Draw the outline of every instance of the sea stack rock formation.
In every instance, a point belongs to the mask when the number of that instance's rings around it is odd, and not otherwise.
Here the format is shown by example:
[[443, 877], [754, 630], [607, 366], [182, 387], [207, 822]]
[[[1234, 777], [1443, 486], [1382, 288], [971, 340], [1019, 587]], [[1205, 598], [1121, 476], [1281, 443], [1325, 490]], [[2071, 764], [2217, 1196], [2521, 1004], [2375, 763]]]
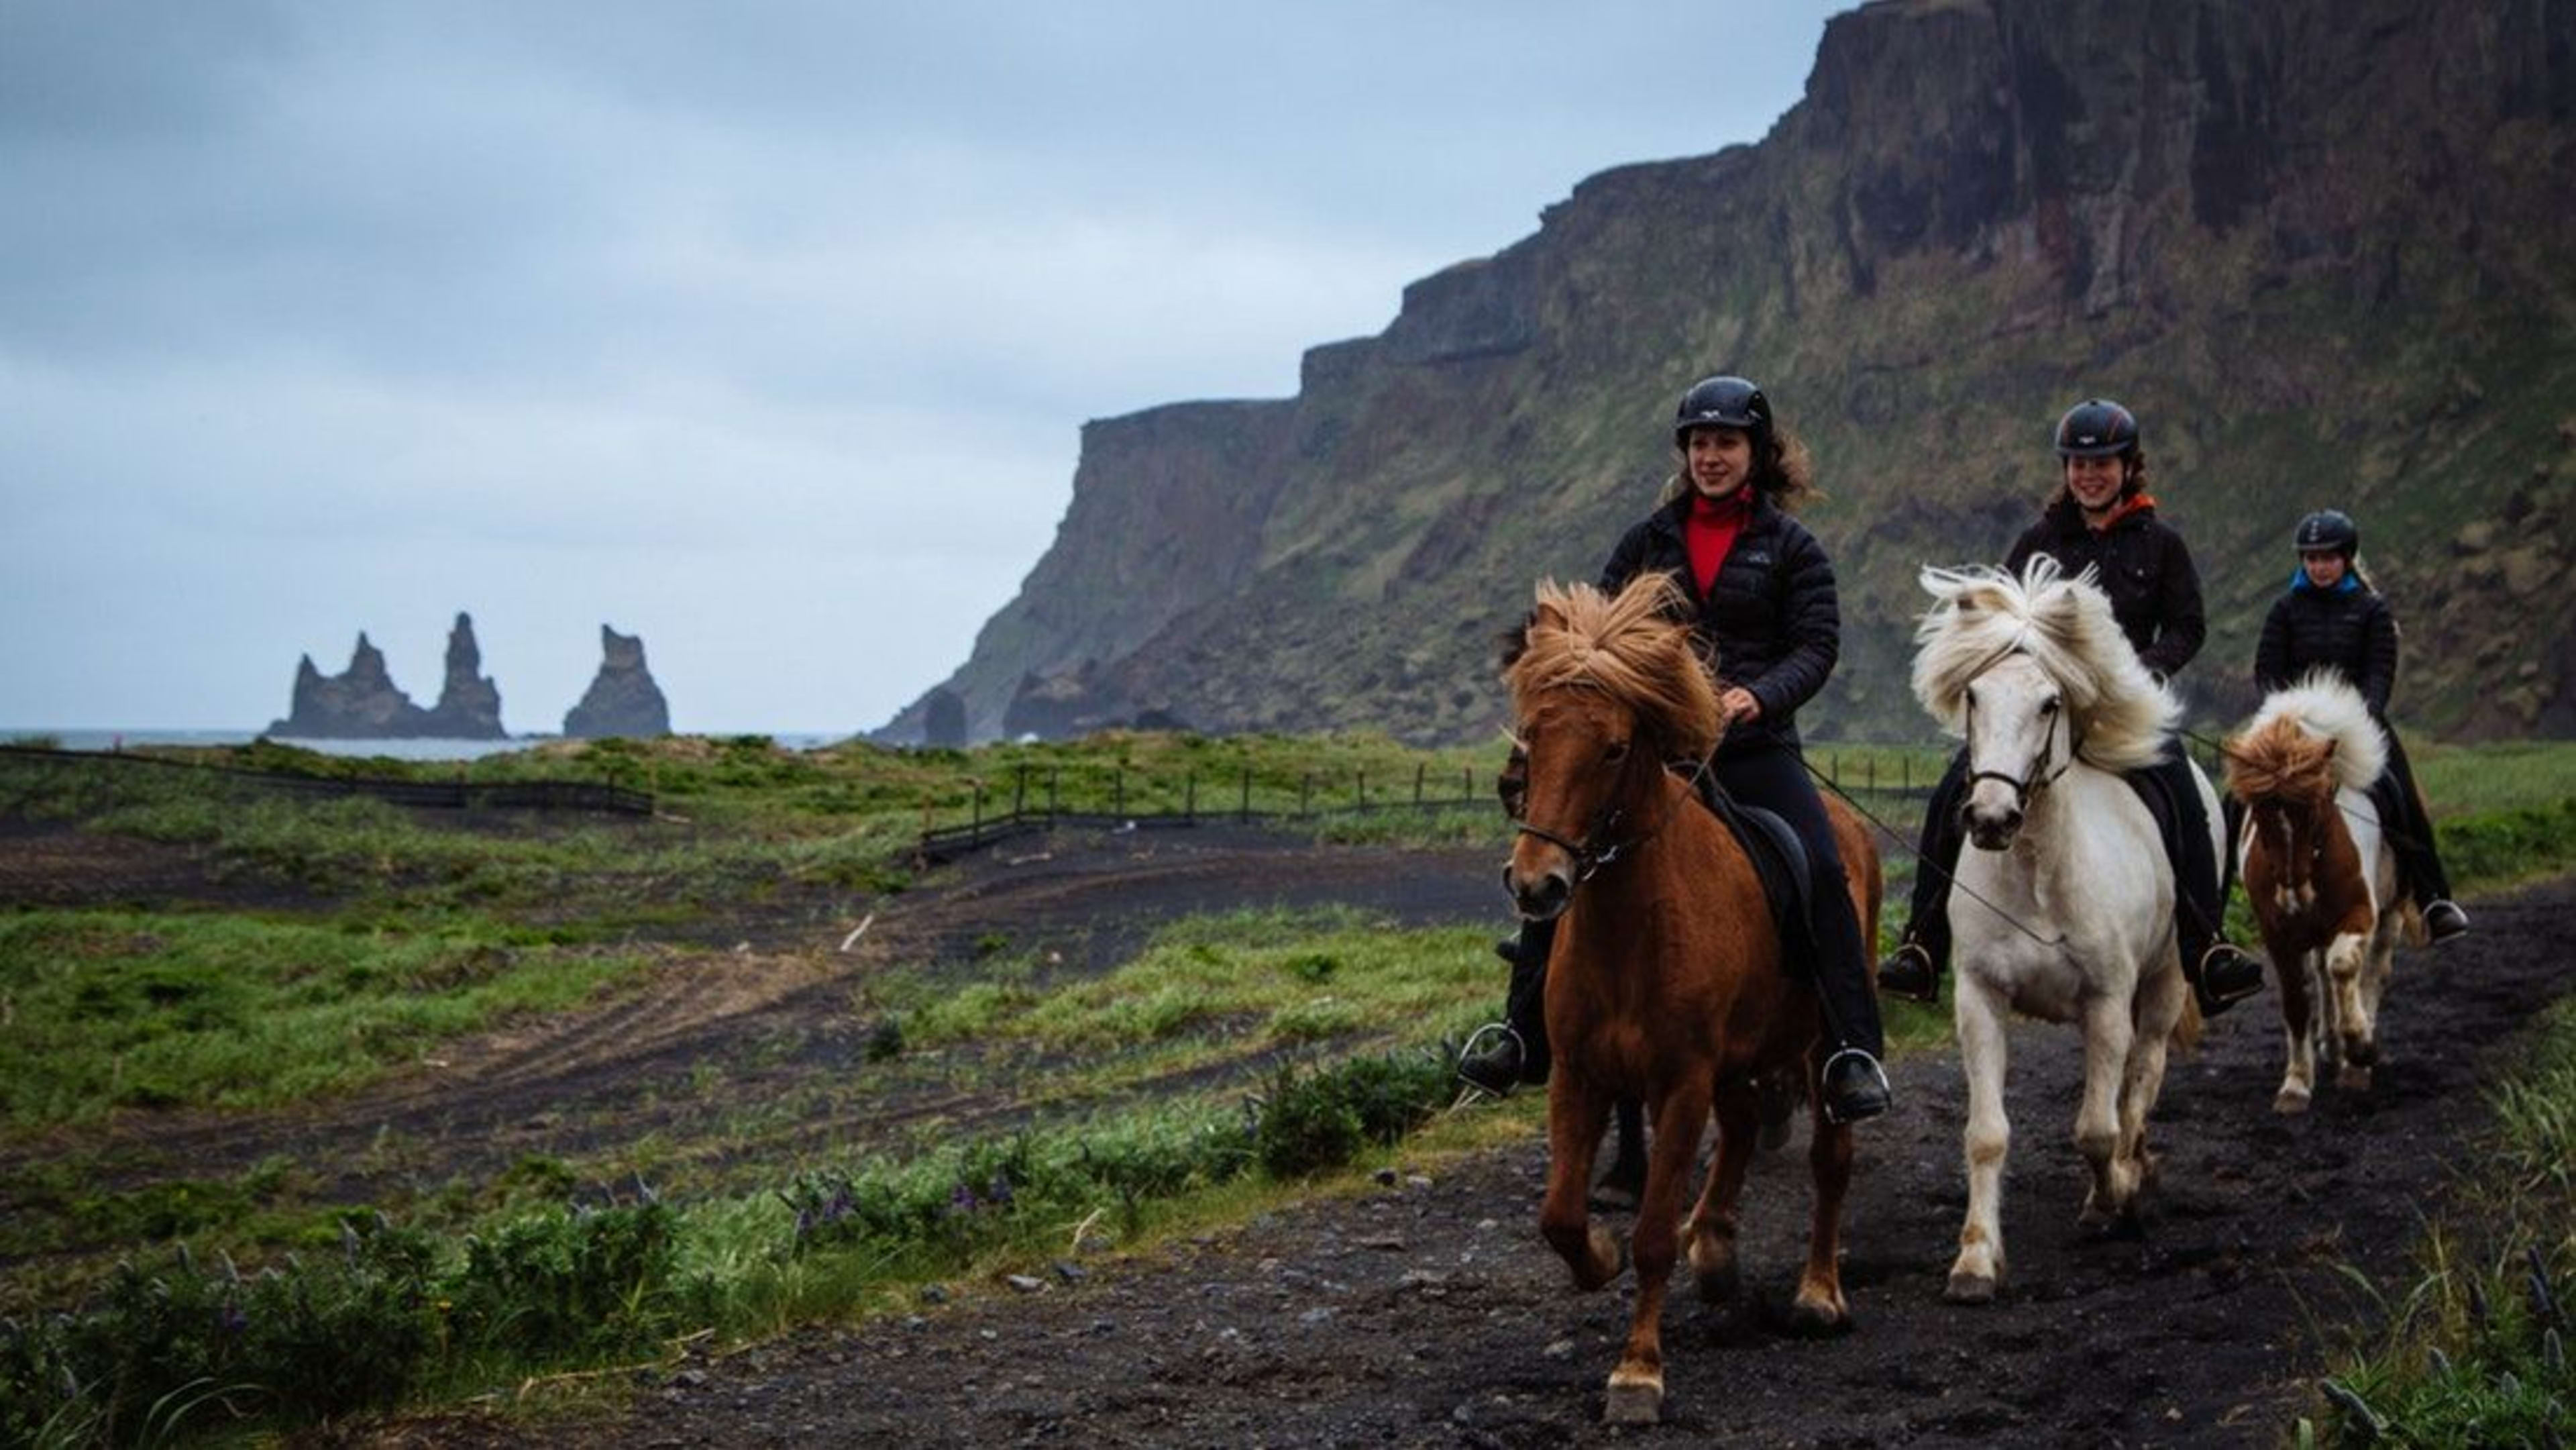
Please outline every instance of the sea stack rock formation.
[[308, 654], [300, 659], [288, 717], [271, 722], [266, 734], [307, 739], [375, 739], [417, 737], [434, 733], [425, 727], [430, 717], [391, 682], [383, 654], [361, 631], [348, 668], [336, 676], [322, 676]]
[[460, 611], [452, 629], [446, 653], [445, 681], [437, 705], [427, 713], [425, 734], [452, 739], [506, 739], [500, 716], [500, 694], [494, 679], [480, 674], [480, 654], [469, 614]]
[[670, 732], [667, 701], [647, 670], [641, 637], [622, 635], [602, 624], [603, 664], [580, 702], [566, 713], [563, 735], [586, 738], [659, 736]]

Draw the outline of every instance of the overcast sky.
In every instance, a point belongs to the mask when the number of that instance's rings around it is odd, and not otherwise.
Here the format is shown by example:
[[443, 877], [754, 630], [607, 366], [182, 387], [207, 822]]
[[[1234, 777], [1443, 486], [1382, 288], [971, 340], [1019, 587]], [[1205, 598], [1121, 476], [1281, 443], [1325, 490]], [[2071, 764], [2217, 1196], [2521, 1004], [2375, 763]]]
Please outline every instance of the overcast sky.
[[337, 673], [363, 628], [417, 704], [434, 704], [452, 616], [470, 610], [511, 731], [555, 731], [599, 664], [599, 625], [641, 635], [680, 731], [845, 731], [875, 726], [956, 667], [1047, 546], [1068, 500], [1082, 422], [1191, 398], [1291, 396], [1306, 347], [1383, 330], [1410, 280], [1511, 244], [1591, 172], [1757, 140], [1799, 95], [1831, 4], [1451, 3], [790, 3], [0, 0], [0, 728], [256, 728], [285, 713], [297, 655]]

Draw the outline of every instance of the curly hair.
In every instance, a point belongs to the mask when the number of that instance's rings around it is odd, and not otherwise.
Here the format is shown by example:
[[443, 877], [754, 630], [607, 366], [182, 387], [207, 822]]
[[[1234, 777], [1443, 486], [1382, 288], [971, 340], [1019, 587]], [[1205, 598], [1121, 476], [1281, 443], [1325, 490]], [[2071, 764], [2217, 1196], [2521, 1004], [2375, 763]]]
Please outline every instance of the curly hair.
[[[1812, 455], [1800, 435], [1775, 421], [1771, 429], [1757, 437], [1750, 484], [1783, 510], [1793, 512], [1804, 503], [1826, 496], [1814, 486]], [[1686, 472], [1670, 474], [1656, 501], [1659, 509], [1681, 497], [1691, 487]]]

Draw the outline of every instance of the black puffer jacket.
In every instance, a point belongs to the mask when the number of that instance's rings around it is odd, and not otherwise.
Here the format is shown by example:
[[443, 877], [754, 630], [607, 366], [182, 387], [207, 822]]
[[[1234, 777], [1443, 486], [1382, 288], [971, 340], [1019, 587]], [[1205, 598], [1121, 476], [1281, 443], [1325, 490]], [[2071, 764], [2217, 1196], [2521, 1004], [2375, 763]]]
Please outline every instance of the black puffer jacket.
[[1728, 731], [1719, 754], [1763, 745], [1798, 745], [1795, 712], [1825, 684], [1839, 656], [1839, 604], [1832, 568], [1822, 548], [1805, 527], [1765, 497], [1758, 499], [1705, 596], [1695, 587], [1683, 531], [1693, 498], [1687, 492], [1627, 531], [1602, 569], [1600, 588], [1614, 594], [1642, 572], [1667, 573], [1690, 603], [1690, 618], [1702, 643], [1714, 649], [1720, 684], [1746, 688], [1762, 705], [1760, 721]]
[[2348, 588], [2316, 589], [2302, 579], [2268, 611], [2258, 642], [2253, 675], [2258, 689], [2266, 693], [2288, 686], [2313, 669], [2330, 668], [2361, 693], [2373, 716], [2385, 718], [2397, 671], [2399, 642], [2396, 622], [2381, 595], [2355, 582]]
[[2134, 508], [2099, 534], [2087, 527], [2075, 502], [2061, 494], [2039, 521], [2021, 535], [2006, 558], [2006, 571], [2018, 576], [2032, 556], [2045, 553], [2055, 558], [2070, 578], [2093, 566], [2119, 624], [2144, 665], [2161, 678], [2171, 678], [2199, 652], [2207, 632], [2199, 578], [2180, 535], [2156, 518], [2152, 503]]

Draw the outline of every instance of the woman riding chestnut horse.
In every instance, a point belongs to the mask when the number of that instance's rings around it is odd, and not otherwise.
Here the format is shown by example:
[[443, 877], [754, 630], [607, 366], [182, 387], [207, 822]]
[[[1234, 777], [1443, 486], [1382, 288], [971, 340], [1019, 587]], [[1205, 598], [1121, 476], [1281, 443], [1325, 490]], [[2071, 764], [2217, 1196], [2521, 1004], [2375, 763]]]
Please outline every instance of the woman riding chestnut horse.
[[[1795, 832], [1809, 864], [1815, 990], [1835, 1047], [1823, 1072], [1824, 1108], [1839, 1123], [1884, 1113], [1890, 1105], [1879, 1016], [1869, 985], [1867, 953], [1850, 899], [1843, 853], [1801, 756], [1794, 713], [1824, 685], [1839, 656], [1839, 605], [1831, 563], [1813, 536], [1787, 510], [1811, 488], [1806, 450], [1776, 419], [1763, 390], [1740, 376], [1711, 376], [1694, 384], [1682, 395], [1672, 433], [1683, 467], [1659, 509], [1626, 532], [1602, 570], [1598, 589], [1611, 597], [1640, 575], [1665, 575], [1703, 650], [1716, 659], [1724, 735], [1702, 767], [1731, 798], [1778, 813]], [[1458, 1064], [1463, 1080], [1499, 1095], [1520, 1082], [1545, 1082], [1549, 1060], [1544, 987], [1555, 931], [1551, 921], [1528, 921], [1515, 951], [1504, 1022], [1479, 1032]]]
[[[1506, 659], [1516, 730], [1526, 747], [1527, 789], [1504, 882], [1527, 920], [1556, 923], [1544, 1012], [1556, 1063], [1548, 1101], [1549, 1181], [1539, 1227], [1583, 1291], [1605, 1288], [1629, 1262], [1612, 1232], [1589, 1218], [1586, 1182], [1613, 1104], [1641, 1101], [1652, 1109], [1656, 1131], [1630, 1242], [1637, 1278], [1625, 1348], [1606, 1385], [1605, 1419], [1646, 1423], [1659, 1418], [1663, 1396], [1661, 1313], [1670, 1275], [1684, 1243], [1701, 1298], [1724, 1303], [1740, 1288], [1737, 1207], [1773, 1083], [1798, 1081], [1814, 1106], [1809, 1158], [1815, 1189], [1805, 1264], [1786, 1317], [1806, 1332], [1831, 1333], [1851, 1322], [1839, 1276], [1841, 1210], [1854, 1166], [1853, 1130], [1827, 1113], [1818, 1083], [1830, 1044], [1817, 996], [1804, 981], [1796, 924], [1779, 920], [1743, 839], [1722, 818], [1734, 805], [1705, 799], [1667, 761], [1705, 759], [1723, 727], [1717, 692], [1660, 575], [1642, 573], [1614, 600], [1587, 586], [1541, 585], [1536, 606]], [[1835, 905], [1874, 927], [1881, 884], [1875, 855], [1856, 815], [1844, 812], [1835, 824], [1853, 874]], [[1704, 1130], [1713, 1113], [1719, 1125], [1715, 1156], [1687, 1225], [1677, 1224]]]

